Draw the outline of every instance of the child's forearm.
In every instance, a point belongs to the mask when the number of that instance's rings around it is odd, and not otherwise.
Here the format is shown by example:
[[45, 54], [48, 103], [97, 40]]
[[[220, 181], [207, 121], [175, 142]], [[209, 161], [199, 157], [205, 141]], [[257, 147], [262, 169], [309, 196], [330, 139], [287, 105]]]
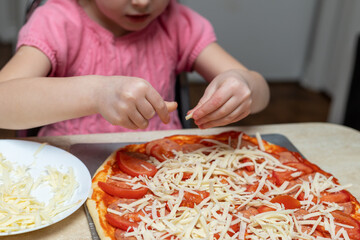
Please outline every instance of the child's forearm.
[[168, 123], [170, 120], [169, 112], [174, 111], [177, 107], [176, 102], [165, 102], [157, 91], [152, 87], [150, 83], [143, 79], [134, 77], [118, 76], [97, 76], [85, 76], [61, 78], [49, 78], [45, 77], [33, 78], [14, 79], [0, 82], [0, 128], [17, 129], [31, 128], [56, 122], [90, 115], [98, 113], [102, 115], [109, 123], [132, 129], [145, 129], [149, 121], [156, 113], [164, 123]]
[[15, 79], [0, 83], [0, 128], [15, 129], [21, 129], [34, 127], [43, 125], [67, 119], [75, 118], [92, 114], [96, 112], [94, 100], [94, 92], [96, 81], [89, 81], [88, 77], [56, 78], [39, 78]]

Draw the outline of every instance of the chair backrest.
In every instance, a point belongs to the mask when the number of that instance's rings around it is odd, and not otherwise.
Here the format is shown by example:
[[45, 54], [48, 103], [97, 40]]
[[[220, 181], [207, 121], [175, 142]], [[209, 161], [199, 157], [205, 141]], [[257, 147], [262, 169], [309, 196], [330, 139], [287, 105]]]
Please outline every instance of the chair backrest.
[[175, 99], [178, 104], [178, 114], [183, 128], [191, 128], [191, 125], [192, 119], [188, 120], [185, 119], [187, 113], [190, 109], [189, 83], [188, 81], [187, 74], [184, 72], [177, 76], [176, 82], [175, 93]]
[[24, 17], [25, 23], [26, 23], [31, 16], [33, 12], [34, 12], [37, 7], [45, 3], [47, 1], [45, 0], [28, 0], [26, 4], [25, 13], [25, 19]]

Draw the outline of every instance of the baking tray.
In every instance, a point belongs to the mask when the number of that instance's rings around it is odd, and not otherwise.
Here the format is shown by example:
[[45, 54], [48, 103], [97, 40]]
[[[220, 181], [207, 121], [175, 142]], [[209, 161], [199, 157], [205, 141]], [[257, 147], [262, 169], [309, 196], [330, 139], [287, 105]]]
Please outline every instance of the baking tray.
[[[108, 157], [112, 153], [116, 150], [124, 146], [131, 144], [138, 144], [142, 142], [125, 142], [123, 143], [83, 143], [75, 144], [70, 146], [70, 152], [81, 160], [88, 168], [92, 177], [98, 168]], [[291, 151], [297, 152], [301, 154], [298, 150], [284, 135], [278, 134], [261, 134], [261, 138], [269, 142], [286, 148]], [[100, 240], [96, 231], [94, 224], [85, 204], [85, 211], [91, 233], [92, 239], [95, 240]]]

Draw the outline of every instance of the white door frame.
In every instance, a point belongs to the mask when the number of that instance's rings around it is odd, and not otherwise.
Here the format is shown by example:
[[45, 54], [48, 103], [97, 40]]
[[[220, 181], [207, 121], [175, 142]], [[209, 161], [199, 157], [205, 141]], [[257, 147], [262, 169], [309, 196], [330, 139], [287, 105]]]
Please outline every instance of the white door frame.
[[356, 51], [357, 43], [357, 39], [360, 32], [360, 1], [356, 0], [321, 0], [316, 30], [314, 38], [312, 54], [310, 56], [304, 78], [301, 83], [306, 87], [316, 90], [321, 90], [326, 92], [331, 96], [332, 100], [328, 121], [333, 123], [342, 124], [344, 119], [350, 84], [352, 79], [353, 71], [353, 67]]

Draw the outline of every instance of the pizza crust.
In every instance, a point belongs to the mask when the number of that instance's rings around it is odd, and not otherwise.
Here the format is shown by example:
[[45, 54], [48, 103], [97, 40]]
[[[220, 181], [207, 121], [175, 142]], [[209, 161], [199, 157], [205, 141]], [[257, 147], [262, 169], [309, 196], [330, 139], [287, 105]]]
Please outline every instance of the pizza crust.
[[[100, 201], [99, 200], [100, 204], [97, 204], [96, 200], [90, 198], [86, 201], [86, 205], [88, 209], [90, 215], [94, 223], [97, 232], [100, 239], [103, 240], [108, 240], [115, 239], [111, 237], [106, 233], [101, 225], [101, 219], [103, 223], [105, 221], [106, 221], [103, 213], [106, 213], [107, 209], [107, 207], [102, 203], [104, 202]], [[103, 181], [105, 182], [108, 175], [111, 174], [111, 168], [108, 169], [108, 171], [104, 172], [105, 166], [110, 165], [114, 162], [116, 161], [116, 152], [118, 151], [115, 151], [104, 161], [102, 165], [98, 168], [93, 177], [92, 187], [93, 191], [93, 195], [97, 193], [103, 191], [98, 187], [98, 183], [99, 181]]]
[[[86, 205], [94, 223], [96, 230], [98, 235], [101, 240], [111, 240], [112, 238], [108, 236], [107, 235], [101, 226], [100, 221], [100, 217], [98, 211], [101, 210], [97, 208], [97, 205], [95, 201], [91, 199], [88, 199], [86, 203]], [[106, 208], [103, 208], [103, 211], [106, 211]]]

